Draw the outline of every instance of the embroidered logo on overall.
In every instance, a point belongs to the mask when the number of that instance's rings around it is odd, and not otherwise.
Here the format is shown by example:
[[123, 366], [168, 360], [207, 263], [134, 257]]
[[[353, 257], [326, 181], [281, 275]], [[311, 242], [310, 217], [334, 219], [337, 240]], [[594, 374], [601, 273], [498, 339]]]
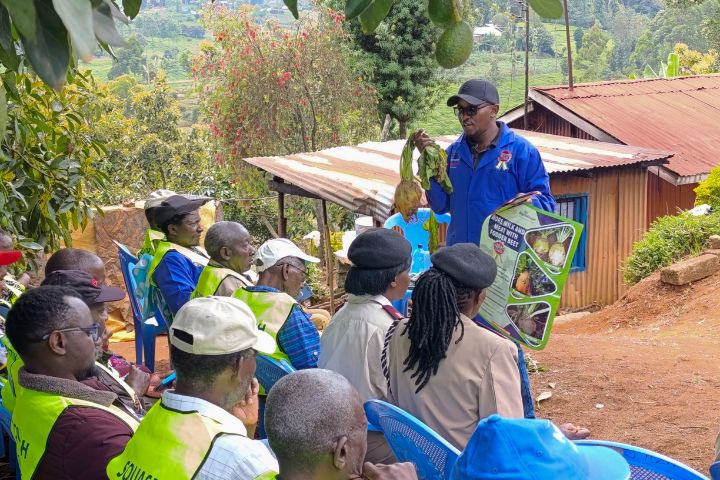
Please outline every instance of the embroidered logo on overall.
[[507, 164], [511, 161], [512, 157], [512, 153], [508, 150], [503, 150], [498, 157], [498, 162], [495, 168], [502, 171], [507, 171], [508, 169]]
[[448, 164], [449, 168], [455, 168], [459, 165], [460, 161], [460, 160], [459, 156], [455, 155], [453, 155], [449, 160]]

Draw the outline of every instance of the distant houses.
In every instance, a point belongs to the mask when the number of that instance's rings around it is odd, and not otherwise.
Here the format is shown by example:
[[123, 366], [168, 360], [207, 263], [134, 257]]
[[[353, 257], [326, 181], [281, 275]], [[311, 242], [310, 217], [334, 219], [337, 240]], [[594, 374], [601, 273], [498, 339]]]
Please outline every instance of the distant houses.
[[492, 23], [488, 23], [480, 27], [475, 27], [473, 31], [473, 38], [475, 42], [479, 42], [483, 40], [484, 37], [499, 37], [503, 34], [498, 27]]

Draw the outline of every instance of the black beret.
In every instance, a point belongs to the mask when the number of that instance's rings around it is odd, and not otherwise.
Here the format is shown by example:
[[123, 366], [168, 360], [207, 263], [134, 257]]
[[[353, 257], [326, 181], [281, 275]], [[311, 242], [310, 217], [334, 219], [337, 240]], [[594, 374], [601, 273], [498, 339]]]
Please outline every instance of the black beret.
[[469, 243], [461, 243], [440, 249], [431, 256], [431, 262], [435, 268], [445, 273], [459, 283], [473, 288], [484, 289], [488, 287], [494, 282], [497, 271], [497, 266], [494, 260], [476, 245]]
[[379, 228], [373, 228], [366, 231], [357, 236], [348, 249], [348, 258], [355, 267], [366, 269], [387, 269], [402, 266], [410, 263], [412, 248], [409, 242], [399, 233], [391, 229]]

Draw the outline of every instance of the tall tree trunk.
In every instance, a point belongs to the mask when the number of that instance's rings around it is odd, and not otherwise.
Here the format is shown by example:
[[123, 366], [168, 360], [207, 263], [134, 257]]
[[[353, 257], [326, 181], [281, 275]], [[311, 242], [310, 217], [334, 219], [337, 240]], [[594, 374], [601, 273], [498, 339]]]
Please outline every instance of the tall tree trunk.
[[383, 142], [387, 141], [390, 131], [392, 124], [392, 118], [390, 114], [386, 114], [384, 123], [381, 134], [381, 138], [380, 141]]
[[399, 135], [401, 139], [406, 139], [407, 137], [407, 122], [405, 121], [399, 120]]

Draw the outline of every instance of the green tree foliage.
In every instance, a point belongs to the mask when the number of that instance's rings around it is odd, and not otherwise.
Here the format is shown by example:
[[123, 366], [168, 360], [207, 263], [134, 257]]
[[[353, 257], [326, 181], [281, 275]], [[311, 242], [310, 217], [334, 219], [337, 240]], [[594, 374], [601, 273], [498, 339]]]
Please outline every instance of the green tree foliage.
[[117, 49], [116, 56], [116, 60], [107, 75], [108, 79], [112, 80], [122, 75], [129, 74], [135, 75], [142, 78], [146, 75], [146, 68], [145, 49], [137, 38], [134, 36], [128, 39], [126, 48]]
[[634, 284], [661, 268], [670, 265], [688, 255], [697, 255], [701, 253], [707, 244], [709, 237], [720, 231], [720, 212], [715, 212], [705, 216], [694, 216], [686, 212], [677, 215], [660, 217], [654, 222], [649, 230], [640, 241], [635, 243], [631, 254], [624, 266], [624, 278], [630, 284]]
[[[709, 26], [720, 11], [718, 4], [715, 0], [710, 0], [700, 5], [687, 7], [679, 9], [669, 8], [661, 11], [651, 20], [647, 23], [647, 27], [637, 41], [629, 62], [632, 67], [642, 70], [646, 65], [650, 65], [653, 69], [657, 69], [661, 61], [666, 60], [668, 53], [673, 50], [675, 43], [686, 43], [691, 50], [706, 52], [710, 47], [706, 33], [711, 31]], [[704, 24], [707, 28], [703, 29]]]
[[253, 23], [248, 9], [232, 11], [219, 7], [210, 7], [204, 11], [203, 21], [214, 33], [216, 41], [213, 45], [206, 44], [194, 67], [196, 78], [202, 85], [201, 100], [210, 121], [210, 128], [224, 154], [234, 158], [261, 155], [289, 154], [304, 151], [312, 151], [337, 145], [358, 143], [376, 135], [375, 96], [370, 86], [361, 81], [348, 60], [348, 41], [336, 16], [323, 12], [315, 19], [304, 19], [299, 29], [285, 29], [275, 22], [259, 25]]
[[221, 198], [233, 198], [235, 193], [230, 171], [216, 163], [210, 153], [211, 148], [208, 129], [197, 124], [183, 131], [179, 127], [180, 112], [177, 100], [172, 96], [162, 70], [150, 86], [138, 85], [135, 78], [125, 75], [100, 88], [104, 94], [99, 106], [102, 113], [94, 125], [94, 137], [105, 146], [106, 154], [96, 162], [97, 168], [110, 178], [109, 186], [93, 192], [93, 197], [103, 204], [115, 204], [131, 199], [144, 199], [151, 191], [161, 188], [190, 193], [206, 194]]
[[[122, 46], [124, 42], [118, 33], [115, 24], [115, 20], [126, 23], [139, 12], [141, 0], [122, 0], [123, 13], [114, 0], [4, 0], [0, 5], [0, 60], [7, 69], [17, 71], [21, 63], [27, 62], [44, 81], [58, 90], [64, 85], [67, 72], [74, 63], [74, 58], [81, 58], [89, 62], [99, 43], [107, 51], [112, 46]], [[18, 51], [24, 52], [18, 57]]]
[[407, 134], [407, 125], [423, 117], [445, 93], [447, 85], [447, 79], [441, 72], [434, 55], [435, 41], [439, 31], [426, 16], [417, 14], [417, 2], [413, 0], [396, 0], [386, 20], [373, 34], [364, 35], [358, 21], [350, 22], [349, 30], [355, 44], [364, 54], [363, 60], [367, 63], [370, 79], [378, 93], [380, 99], [378, 109], [381, 121], [388, 113], [399, 125], [399, 136], [404, 139]]
[[95, 168], [95, 163], [104, 153], [104, 146], [93, 137], [93, 128], [101, 115], [96, 106], [103, 99], [91, 75], [73, 71], [68, 74], [66, 87], [59, 93], [32, 74], [3, 73], [3, 84], [7, 91], [8, 117], [1, 133], [4, 138], [0, 144], [0, 226], [16, 235], [22, 246], [29, 248], [57, 248], [62, 240], [71, 244], [70, 230], [85, 227], [96, 202], [88, 198], [88, 191], [103, 189], [106, 177]]
[[709, 174], [707, 179], [702, 182], [695, 188], [696, 200], [695, 204], [698, 205], [707, 204], [712, 206], [715, 211], [720, 211], [720, 167], [715, 167]]
[[[239, 160], [244, 157], [289, 154], [357, 143], [379, 136], [376, 95], [372, 87], [364, 82], [350, 60], [350, 43], [342, 27], [342, 16], [321, 9], [315, 17], [304, 16], [296, 28], [284, 28], [272, 21], [262, 25], [253, 23], [250, 9], [232, 10], [210, 5], [203, 13], [203, 21], [215, 37], [215, 43], [204, 43], [193, 69], [200, 86], [202, 104], [209, 122], [218, 161], [232, 166], [238, 178], [240, 199], [262, 199], [270, 196], [265, 177]], [[287, 203], [290, 235], [306, 234], [316, 217], [312, 202], [291, 196]], [[243, 213], [243, 222], [249, 224], [252, 233], [258, 237], [267, 236], [268, 224], [275, 225], [277, 212], [271, 203], [261, 208], [246, 209]], [[330, 208], [334, 226], [348, 227], [352, 217], [336, 208]]]
[[614, 45], [609, 34], [603, 30], [599, 22], [595, 22], [593, 26], [585, 31], [582, 41], [582, 48], [578, 51], [576, 64], [584, 70], [580, 76], [582, 79], [591, 81], [606, 78], [608, 74], [609, 57], [614, 47]]

